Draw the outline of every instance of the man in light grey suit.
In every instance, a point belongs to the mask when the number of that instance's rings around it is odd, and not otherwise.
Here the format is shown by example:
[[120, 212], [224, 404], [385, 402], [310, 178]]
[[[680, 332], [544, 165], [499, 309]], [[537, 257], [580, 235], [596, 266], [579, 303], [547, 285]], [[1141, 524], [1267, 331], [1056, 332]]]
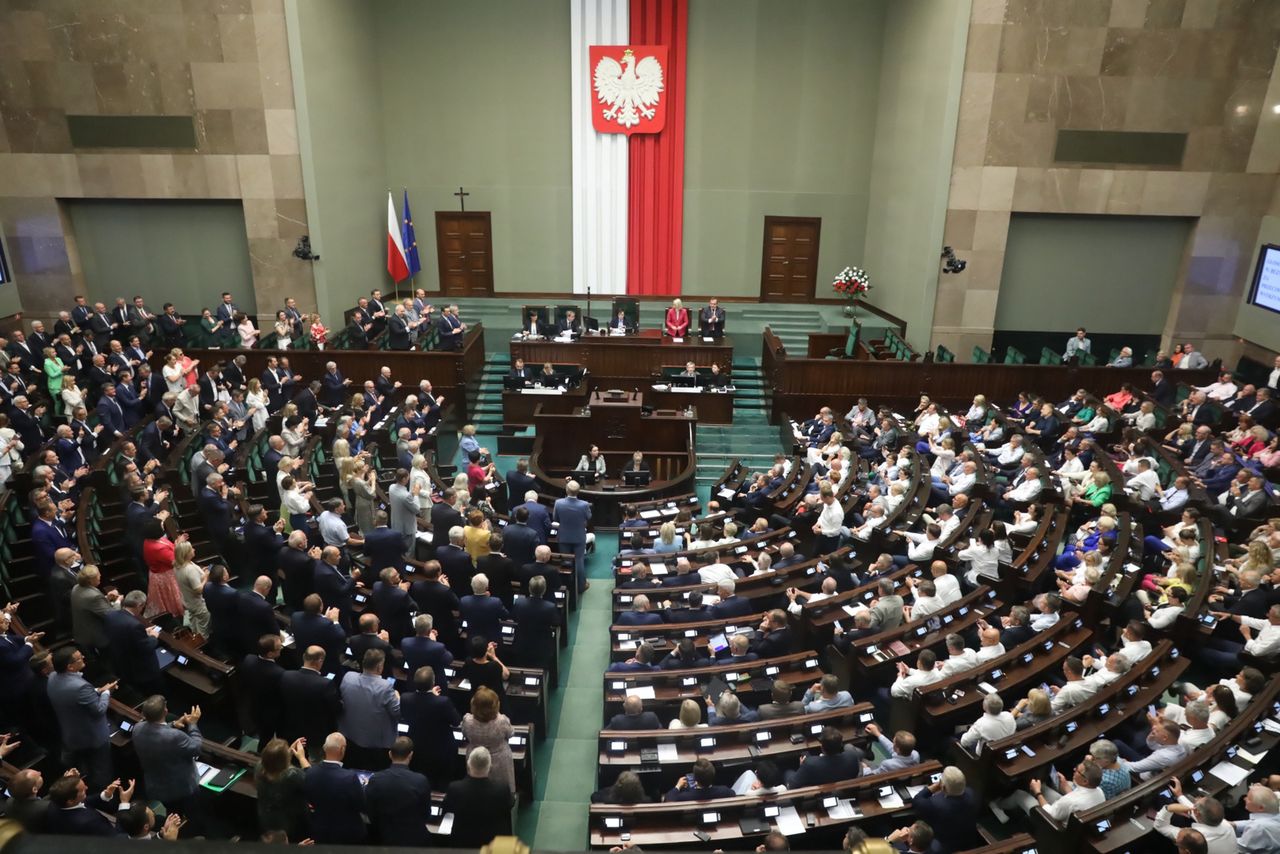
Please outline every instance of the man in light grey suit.
[[579, 595], [589, 588], [585, 573], [585, 549], [587, 538], [587, 526], [592, 516], [591, 504], [577, 497], [580, 489], [579, 483], [571, 479], [566, 485], [566, 497], [556, 500], [553, 510], [553, 520], [559, 523], [558, 538], [561, 549], [574, 553], [577, 590]]
[[145, 793], [150, 800], [162, 802], [170, 813], [177, 812], [190, 820], [199, 777], [195, 762], [200, 753], [203, 738], [197, 726], [202, 713], [197, 705], [170, 724], [166, 721], [168, 710], [165, 697], [153, 694], [140, 707], [145, 720], [134, 727], [132, 743], [141, 765]]
[[414, 552], [415, 540], [417, 532], [417, 516], [421, 509], [419, 497], [421, 490], [421, 482], [409, 487], [409, 470], [401, 468], [396, 470], [396, 479], [389, 491], [390, 515], [390, 527], [400, 533], [404, 541], [404, 548], [411, 556]]
[[1228, 489], [1210, 509], [1211, 513], [1219, 524], [1227, 525], [1238, 519], [1243, 519], [1259, 513], [1267, 503], [1268, 497], [1265, 490], [1265, 481], [1262, 476], [1255, 474], [1250, 476], [1244, 486], [1237, 480], [1232, 482]]
[[395, 741], [400, 714], [400, 694], [384, 679], [385, 653], [377, 649], [369, 649], [363, 654], [361, 673], [346, 672], [339, 686], [342, 703], [338, 729], [348, 741], [346, 760], [354, 767], [371, 770], [381, 770], [389, 765], [388, 751]]
[[112, 608], [112, 604], [120, 599], [119, 593], [114, 590], [105, 595], [100, 591], [101, 574], [95, 565], [84, 565], [76, 575], [76, 587], [71, 590], [71, 605], [72, 631], [75, 642], [85, 650], [95, 651], [103, 649], [107, 642], [104, 625], [104, 617]]
[[110, 750], [110, 730], [106, 717], [111, 692], [119, 684], [113, 681], [97, 689], [84, 678], [85, 659], [80, 649], [72, 644], [55, 650], [53, 654], [54, 673], [48, 679], [48, 695], [62, 734], [64, 766], [77, 768], [92, 790], [101, 792], [114, 778]]

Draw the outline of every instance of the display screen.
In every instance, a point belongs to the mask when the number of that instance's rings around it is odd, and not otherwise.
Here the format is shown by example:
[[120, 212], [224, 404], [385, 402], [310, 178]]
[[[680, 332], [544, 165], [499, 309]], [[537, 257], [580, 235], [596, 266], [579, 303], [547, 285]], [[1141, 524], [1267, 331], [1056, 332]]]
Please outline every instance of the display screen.
[[1270, 244], [1262, 245], [1255, 271], [1249, 298], [1249, 302], [1261, 308], [1280, 313], [1280, 246]]

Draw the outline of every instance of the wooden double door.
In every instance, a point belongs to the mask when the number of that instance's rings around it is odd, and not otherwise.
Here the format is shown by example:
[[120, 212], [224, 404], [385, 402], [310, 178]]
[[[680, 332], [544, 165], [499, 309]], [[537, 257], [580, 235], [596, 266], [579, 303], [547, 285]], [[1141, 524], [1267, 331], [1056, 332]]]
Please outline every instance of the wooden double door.
[[815, 296], [821, 217], [786, 217], [766, 216], [764, 226], [763, 253], [760, 295], [762, 302], [802, 302], [812, 300]]
[[442, 295], [464, 297], [493, 296], [492, 236], [490, 212], [437, 212], [435, 216], [440, 286]]

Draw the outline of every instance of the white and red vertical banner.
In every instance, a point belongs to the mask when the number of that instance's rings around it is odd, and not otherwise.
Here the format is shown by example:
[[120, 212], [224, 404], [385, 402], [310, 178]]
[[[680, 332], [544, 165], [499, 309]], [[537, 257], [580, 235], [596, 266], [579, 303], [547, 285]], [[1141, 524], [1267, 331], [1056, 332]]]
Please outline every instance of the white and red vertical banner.
[[680, 292], [683, 199], [684, 79], [688, 0], [571, 0], [573, 50], [572, 64], [574, 291], [608, 294], [676, 294]]
[[628, 197], [629, 172], [628, 137], [624, 134], [600, 133], [595, 129], [593, 117], [599, 105], [592, 86], [591, 46], [597, 45], [626, 44], [630, 32], [629, 0], [571, 0], [572, 55], [571, 64], [573, 281], [573, 292], [580, 293], [625, 294], [627, 285]]

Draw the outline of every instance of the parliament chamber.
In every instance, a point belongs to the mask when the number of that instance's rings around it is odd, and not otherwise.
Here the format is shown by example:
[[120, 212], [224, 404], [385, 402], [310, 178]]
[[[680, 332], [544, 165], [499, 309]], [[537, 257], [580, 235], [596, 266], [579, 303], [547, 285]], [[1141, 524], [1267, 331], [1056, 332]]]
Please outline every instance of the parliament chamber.
[[1280, 4], [1239, 0], [230, 0], [14, 1], [0, 9], [0, 854], [157, 843], [197, 852], [243, 842], [347, 850], [841, 851], [850, 854], [1278, 854], [1280, 828]]

